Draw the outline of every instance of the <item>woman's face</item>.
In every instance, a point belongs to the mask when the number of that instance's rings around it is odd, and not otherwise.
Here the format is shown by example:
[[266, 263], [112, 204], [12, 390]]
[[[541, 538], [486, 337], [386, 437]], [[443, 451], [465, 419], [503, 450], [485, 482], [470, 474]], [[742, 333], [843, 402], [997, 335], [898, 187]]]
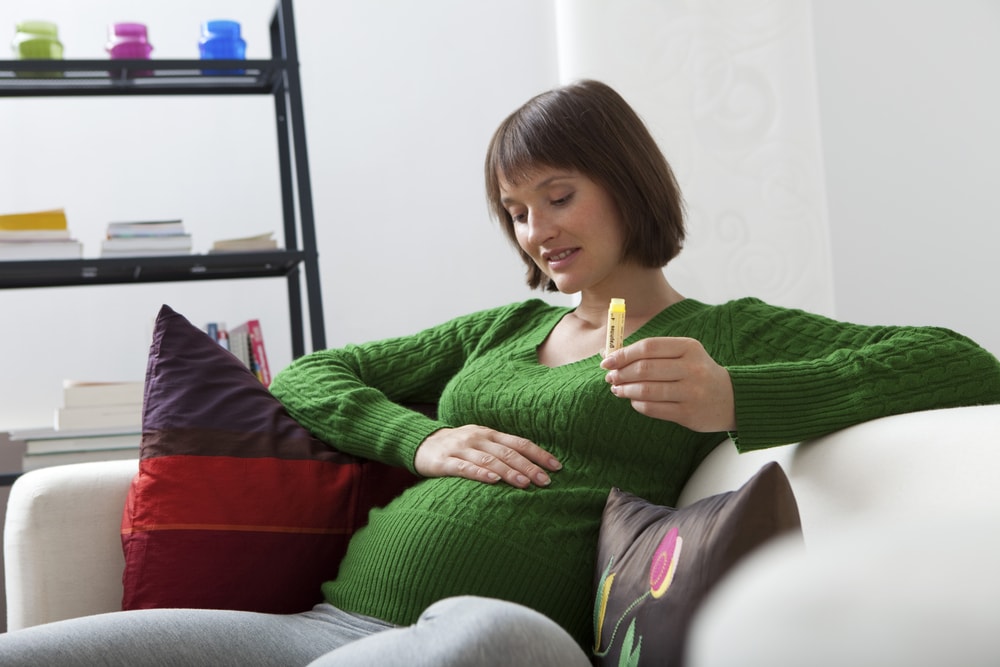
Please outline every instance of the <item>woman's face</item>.
[[516, 239], [520, 247], [555, 284], [562, 293], [572, 293], [596, 289], [611, 278], [623, 260], [623, 227], [620, 214], [611, 197], [603, 187], [577, 171], [539, 166], [516, 184], [501, 177], [499, 183], [502, 203], [512, 219]]

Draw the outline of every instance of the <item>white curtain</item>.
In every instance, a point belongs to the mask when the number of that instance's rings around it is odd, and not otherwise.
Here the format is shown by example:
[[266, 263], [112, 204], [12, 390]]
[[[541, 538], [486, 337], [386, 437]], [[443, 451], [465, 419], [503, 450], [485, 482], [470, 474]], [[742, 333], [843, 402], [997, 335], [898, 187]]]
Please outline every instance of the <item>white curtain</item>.
[[668, 278], [682, 294], [712, 303], [747, 295], [832, 316], [833, 285], [816, 88], [810, 3], [799, 0], [556, 0], [560, 79], [565, 82], [587, 77], [603, 80], [621, 92], [646, 120], [676, 172], [688, 206], [689, 236], [684, 252], [667, 269]]

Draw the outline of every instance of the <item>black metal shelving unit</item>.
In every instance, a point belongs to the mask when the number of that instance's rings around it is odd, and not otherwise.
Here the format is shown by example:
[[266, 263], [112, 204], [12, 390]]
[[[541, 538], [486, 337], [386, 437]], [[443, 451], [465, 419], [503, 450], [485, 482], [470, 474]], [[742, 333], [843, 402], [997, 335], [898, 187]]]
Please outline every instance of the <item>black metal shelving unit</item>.
[[[278, 0], [270, 26], [271, 60], [0, 60], [0, 97], [48, 97], [126, 95], [271, 95], [274, 100], [282, 199], [284, 250], [260, 252], [68, 260], [0, 261], [0, 289], [86, 285], [102, 285], [199, 280], [283, 277], [287, 280], [292, 349], [294, 358], [305, 354], [306, 313], [312, 349], [322, 349], [326, 345], [300, 76], [291, 0]], [[300, 271], [304, 271], [306, 294], [302, 294]]]

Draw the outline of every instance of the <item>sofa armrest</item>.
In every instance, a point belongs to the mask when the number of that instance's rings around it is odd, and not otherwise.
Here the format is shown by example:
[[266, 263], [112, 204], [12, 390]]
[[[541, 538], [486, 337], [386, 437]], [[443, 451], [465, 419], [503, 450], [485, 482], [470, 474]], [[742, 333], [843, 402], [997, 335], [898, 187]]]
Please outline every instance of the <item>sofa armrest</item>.
[[896, 519], [949, 511], [959, 515], [971, 507], [1000, 507], [1000, 487], [996, 485], [995, 472], [1000, 464], [1000, 404], [919, 411], [867, 421], [811, 441], [739, 454], [728, 440], [711, 452], [690, 478], [679, 499], [682, 506], [706, 496], [737, 488], [768, 460], [777, 460], [789, 477], [799, 508], [807, 544], [837, 539], [840, 525], [879, 515], [889, 526]]
[[[1000, 467], [1000, 404], [924, 411], [872, 420], [794, 447], [783, 463], [799, 503], [807, 549], [792, 540], [775, 540], [738, 565], [710, 594], [694, 619], [686, 663], [690, 667], [865, 664], [922, 666], [996, 664], [1000, 646], [995, 620], [1000, 614], [1000, 581], [995, 572], [1000, 556], [1000, 490], [996, 472]], [[733, 452], [713, 452], [692, 495], [731, 478]]]
[[77, 464], [39, 469], [26, 473], [16, 480], [10, 491], [4, 533], [4, 546], [8, 631], [52, 621], [121, 609], [124, 561], [120, 538], [121, 517], [130, 484], [139, 467], [136, 459]]

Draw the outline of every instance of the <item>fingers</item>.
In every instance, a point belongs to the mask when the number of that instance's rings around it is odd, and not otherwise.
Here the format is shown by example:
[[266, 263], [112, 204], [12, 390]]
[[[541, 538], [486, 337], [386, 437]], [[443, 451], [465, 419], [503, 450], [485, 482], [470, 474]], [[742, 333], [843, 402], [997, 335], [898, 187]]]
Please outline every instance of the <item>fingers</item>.
[[661, 368], [666, 368], [670, 365], [664, 362], [680, 359], [701, 347], [697, 340], [686, 338], [670, 338], [662, 337], [644, 339], [620, 349], [605, 357], [600, 364], [602, 368], [609, 371], [609, 376], [619, 377], [623, 371], [627, 371], [627, 375], [634, 379], [641, 376], [653, 368], [652, 364], [656, 363]]
[[547, 472], [559, 470], [562, 464], [549, 453], [529, 440], [484, 427], [471, 425], [452, 429], [443, 429], [429, 436], [418, 449], [414, 462], [418, 472], [425, 476], [456, 476], [488, 483], [503, 481], [518, 488], [527, 488], [532, 485], [547, 486], [552, 482]]
[[477, 456], [480, 460], [477, 465], [510, 484], [519, 488], [526, 488], [532, 484], [540, 486], [548, 486], [552, 480], [545, 470], [554, 471], [561, 469], [561, 463], [546, 451], [527, 439], [483, 428], [483, 441], [470, 446], [467, 457], [474, 461]]
[[735, 430], [735, 410], [732, 383], [727, 370], [714, 361], [698, 340], [686, 338], [648, 338], [617, 351], [602, 361], [602, 367], [608, 371], [605, 378], [615, 396], [629, 400], [636, 411], [647, 416], [674, 422], [699, 432]]

